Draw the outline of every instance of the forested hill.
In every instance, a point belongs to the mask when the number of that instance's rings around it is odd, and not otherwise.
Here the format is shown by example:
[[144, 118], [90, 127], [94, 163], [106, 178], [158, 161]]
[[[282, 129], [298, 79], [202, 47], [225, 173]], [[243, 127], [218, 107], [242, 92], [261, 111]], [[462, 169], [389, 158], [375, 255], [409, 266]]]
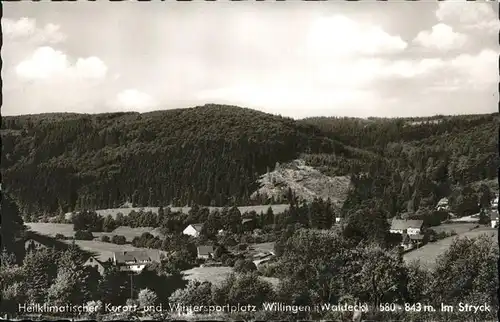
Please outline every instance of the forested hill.
[[392, 215], [408, 210], [413, 211], [435, 204], [439, 198], [453, 194], [463, 197], [464, 187], [477, 187], [483, 181], [496, 178], [498, 165], [497, 148], [499, 114], [405, 119], [310, 118], [300, 121], [233, 106], [206, 105], [200, 107], [144, 113], [121, 113], [90, 115], [76, 114], [43, 114], [2, 118], [2, 161], [4, 185], [17, 200], [23, 213], [54, 213], [86, 208], [113, 208], [131, 200], [136, 206], [185, 205], [190, 203], [219, 206], [234, 204], [244, 205], [266, 202], [249, 198], [256, 189], [259, 176], [274, 168], [276, 164], [300, 158], [327, 175], [352, 175], [355, 188], [349, 195], [344, 207], [348, 211], [360, 206], [385, 210]]
[[[495, 113], [486, 115], [439, 116], [429, 118], [387, 119], [372, 118], [368, 119], [319, 117], [302, 120], [303, 124], [312, 124], [344, 144], [376, 154], [383, 158], [357, 166], [368, 168], [364, 176], [354, 176], [356, 190], [344, 206], [346, 208], [355, 207], [363, 202], [371, 207], [383, 208], [392, 215], [407, 211], [412, 212], [434, 206], [441, 197], [450, 197], [458, 206], [453, 210], [461, 214], [470, 214], [478, 211], [477, 204], [478, 196], [486, 204], [493, 194], [498, 194], [498, 184], [494, 183], [497, 177], [498, 161], [499, 114]], [[338, 161], [327, 155], [319, 156], [306, 156], [306, 160], [312, 166], [324, 171], [337, 165]]]
[[255, 184], [258, 177], [279, 162], [289, 161], [306, 152], [342, 155], [347, 150], [331, 136], [325, 136], [321, 130], [312, 125], [299, 123], [291, 119], [233, 106], [204, 105], [200, 107], [145, 113], [119, 113], [94, 115], [66, 114], [51, 114], [4, 117], [2, 127], [3, 150], [2, 162], [5, 187], [15, 196], [23, 213], [64, 212], [82, 208], [102, 208], [115, 207], [128, 200], [140, 206], [153, 206], [170, 204], [183, 205], [192, 202], [204, 205], [250, 204], [249, 197], [256, 188]]

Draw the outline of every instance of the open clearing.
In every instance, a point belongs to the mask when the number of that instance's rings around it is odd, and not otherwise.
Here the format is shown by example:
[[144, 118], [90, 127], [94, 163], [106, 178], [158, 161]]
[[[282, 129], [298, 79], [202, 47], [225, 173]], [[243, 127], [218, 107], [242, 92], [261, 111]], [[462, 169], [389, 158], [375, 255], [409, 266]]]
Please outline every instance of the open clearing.
[[496, 229], [486, 227], [482, 227], [470, 231], [464, 232], [460, 234], [443, 239], [433, 243], [430, 243], [420, 248], [409, 252], [404, 255], [404, 260], [408, 263], [416, 260], [420, 261], [422, 266], [430, 268], [434, 267], [437, 258], [441, 255], [445, 253], [452, 243], [456, 238], [461, 238], [465, 237], [472, 238], [476, 238], [484, 234], [488, 235], [492, 237], [492, 242], [497, 243], [498, 230]]
[[[431, 227], [436, 233], [445, 232], [449, 233], [453, 231], [458, 235], [469, 231], [478, 225], [477, 223], [451, 223], [447, 224], [443, 224], [439, 226]], [[476, 228], [479, 229], [484, 228], [484, 226], [480, 227], [482, 228]]]
[[[45, 235], [55, 237], [56, 234], [61, 234], [67, 237], [74, 237], [73, 224], [44, 223], [25, 223], [31, 230], [39, 233]], [[103, 235], [109, 236], [110, 238], [114, 235], [121, 235], [125, 237], [128, 242], [131, 242], [135, 237], [139, 237], [146, 232], [150, 233], [155, 236], [160, 236], [161, 234], [157, 228], [149, 227], [141, 227], [133, 228], [125, 226], [120, 226], [112, 232], [94, 232], [93, 235], [98, 239]]]
[[[78, 240], [74, 242], [84, 250], [95, 253], [98, 257], [98, 259], [102, 261], [106, 261], [113, 257], [113, 252], [118, 252], [138, 250], [153, 251], [150, 249], [133, 247], [133, 246], [127, 244], [123, 245], [119, 245], [97, 241], [88, 241]], [[70, 240], [65, 240], [66, 243], [70, 244], [74, 241]]]
[[[230, 267], [197, 267], [189, 270], [184, 271], [184, 277], [188, 280], [197, 280], [201, 282], [208, 281], [214, 284], [222, 283], [234, 270]], [[279, 282], [278, 278], [260, 277], [264, 280], [269, 282], [273, 285], [276, 286]]]
[[[158, 213], [159, 207], [136, 207], [134, 208], [122, 208], [104, 209], [96, 210], [96, 213], [104, 217], [110, 215], [114, 218], [116, 218], [117, 214], [121, 212], [124, 216], [128, 216], [133, 210], [137, 212], [141, 210], [146, 212], [150, 211], [154, 213]], [[242, 206], [238, 207], [238, 208], [242, 214], [246, 212], [255, 211], [258, 215], [262, 212], [265, 213], [270, 206], [275, 214], [282, 213], [289, 208], [289, 204], [276, 204], [274, 205], [266, 205], [246, 206]], [[169, 207], [174, 212], [181, 212], [186, 214], [190, 211], [191, 207]], [[221, 209], [224, 207], [206, 207], [211, 211], [215, 209]], [[65, 216], [66, 219], [71, 219], [72, 213], [66, 213]]]

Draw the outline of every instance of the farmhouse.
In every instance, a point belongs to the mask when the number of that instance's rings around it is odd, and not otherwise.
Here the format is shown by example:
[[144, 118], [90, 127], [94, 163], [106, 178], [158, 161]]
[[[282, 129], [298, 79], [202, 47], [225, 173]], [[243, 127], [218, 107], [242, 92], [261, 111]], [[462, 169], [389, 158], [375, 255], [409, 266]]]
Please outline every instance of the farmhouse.
[[213, 258], [214, 254], [214, 251], [213, 246], [198, 246], [197, 249], [197, 257], [201, 259], [206, 259]]
[[106, 270], [108, 263], [104, 262], [102, 262], [95, 256], [90, 256], [87, 260], [83, 265], [83, 266], [88, 267], [95, 267], [101, 276], [103, 276]]
[[149, 264], [154, 262], [159, 263], [160, 261], [160, 255], [159, 251], [155, 250], [149, 250], [147, 251], [134, 251], [114, 252], [112, 261], [114, 265], [118, 266], [121, 271], [125, 271], [129, 272], [138, 273], [142, 272], [145, 267]]
[[441, 211], [445, 211], [449, 210], [449, 202], [447, 198], [442, 198], [438, 203], [436, 207], [436, 210]]
[[423, 224], [423, 220], [406, 220], [398, 219], [394, 218], [391, 223], [390, 232], [396, 234], [401, 234], [406, 233], [409, 235], [417, 235], [421, 233], [421, 229]]
[[490, 214], [491, 224], [491, 228], [498, 228], [499, 220], [499, 215], [498, 211], [492, 211], [491, 216]]
[[204, 225], [199, 223], [197, 224], [193, 224], [189, 225], [183, 230], [183, 234], [192, 236], [193, 237], [198, 237], [201, 232], [203, 226]]

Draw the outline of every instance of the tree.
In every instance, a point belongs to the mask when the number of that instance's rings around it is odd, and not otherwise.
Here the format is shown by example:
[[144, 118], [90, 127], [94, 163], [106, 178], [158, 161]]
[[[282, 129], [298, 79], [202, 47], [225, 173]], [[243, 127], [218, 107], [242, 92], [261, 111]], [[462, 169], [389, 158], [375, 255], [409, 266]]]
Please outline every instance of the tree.
[[483, 184], [481, 184], [479, 188], [479, 203], [481, 208], [485, 209], [489, 209], [491, 205], [491, 200], [493, 199], [493, 195], [490, 189], [487, 185]]
[[22, 238], [24, 231], [24, 224], [17, 204], [9, 193], [2, 191], [1, 194], [1, 215], [2, 219], [0, 225], [0, 231], [2, 238], [2, 247], [5, 248], [6, 252], [13, 254], [16, 258], [16, 262], [21, 262], [24, 255], [24, 250], [18, 241]]
[[374, 307], [378, 307], [380, 303], [398, 303], [403, 304], [408, 295], [407, 288], [407, 282], [408, 278], [405, 266], [398, 252], [394, 251], [389, 252], [377, 245], [359, 246], [354, 256], [359, 258], [351, 264], [350, 270], [355, 272], [354, 276], [357, 282], [351, 285], [351, 290], [350, 294], [364, 302], [371, 303]]
[[46, 298], [48, 289], [56, 277], [57, 273], [57, 262], [58, 254], [54, 251], [50, 249], [44, 249], [33, 252], [29, 252], [25, 257], [22, 266], [24, 279], [23, 282], [23, 289], [30, 302], [37, 303], [43, 302]]
[[151, 290], [146, 288], [141, 290], [138, 295], [138, 300], [141, 308], [142, 307], [154, 306], [158, 300], [158, 298], [156, 294]]
[[253, 261], [252, 261], [248, 259], [239, 259], [241, 260], [237, 260], [234, 265], [234, 271], [238, 273], [248, 273], [253, 272], [257, 270], [257, 268]]
[[117, 226], [115, 220], [110, 216], [112, 215], [108, 215], [108, 216], [104, 218], [102, 225], [102, 230], [105, 232], [111, 232], [117, 228]]
[[212, 305], [212, 291], [213, 285], [209, 282], [189, 281], [188, 285], [182, 289], [178, 289], [171, 295], [169, 299], [169, 303], [175, 305], [179, 304], [187, 306], [193, 305], [203, 305], [207, 306]]
[[452, 197], [450, 199], [452, 210], [455, 213], [460, 217], [473, 215], [479, 212], [480, 208], [478, 204], [476, 196], [473, 189], [467, 186], [453, 193]]
[[353, 241], [354, 244], [364, 241], [378, 243], [384, 245], [388, 242], [389, 236], [389, 224], [384, 213], [377, 209], [365, 207], [347, 216], [343, 230], [343, 236], [349, 240]]
[[264, 302], [272, 301], [275, 295], [272, 286], [269, 282], [261, 280], [257, 273], [252, 273], [250, 274], [245, 274], [237, 276], [233, 281], [228, 293], [228, 303], [232, 305], [236, 305], [240, 303], [261, 307]]
[[477, 294], [483, 294], [495, 308], [499, 303], [495, 300], [496, 292], [498, 287], [497, 268], [496, 266], [499, 253], [498, 246], [493, 244], [490, 236], [486, 235], [482, 235], [477, 238], [463, 238], [455, 239], [446, 252], [437, 259], [435, 268], [432, 277], [433, 282], [430, 287], [432, 291], [432, 298], [435, 303], [444, 302], [453, 304], [462, 301], [467, 298], [473, 297]]

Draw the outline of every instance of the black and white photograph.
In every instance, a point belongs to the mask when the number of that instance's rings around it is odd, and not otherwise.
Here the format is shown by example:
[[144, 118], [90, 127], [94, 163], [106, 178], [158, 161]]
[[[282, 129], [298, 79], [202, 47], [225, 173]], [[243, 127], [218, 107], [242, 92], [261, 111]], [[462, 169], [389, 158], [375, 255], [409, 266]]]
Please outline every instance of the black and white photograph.
[[499, 76], [499, 6], [497, 1], [228, 1], [38, 1], [2, 2], [1, 33], [1, 213], [0, 320], [187, 321], [499, 321]]

